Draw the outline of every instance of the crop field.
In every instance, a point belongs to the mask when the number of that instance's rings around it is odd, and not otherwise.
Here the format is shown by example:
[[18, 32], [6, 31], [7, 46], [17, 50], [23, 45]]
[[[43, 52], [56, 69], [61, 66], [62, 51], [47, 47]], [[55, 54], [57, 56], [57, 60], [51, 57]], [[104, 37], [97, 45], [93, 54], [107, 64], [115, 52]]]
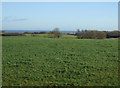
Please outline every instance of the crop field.
[[12, 36], [8, 37], [6, 36], [1, 38], [3, 38], [2, 44], [3, 43], [2, 47], [3, 51], [2, 50], [3, 58], [2, 56], [3, 63], [2, 61], [3, 67], [3, 74], [2, 78], [3, 82], [2, 85], [5, 86], [118, 86], [118, 64], [120, 60], [118, 60], [118, 39], [87, 39], [63, 38], [59, 39], [49, 38], [44, 38], [25, 36]]

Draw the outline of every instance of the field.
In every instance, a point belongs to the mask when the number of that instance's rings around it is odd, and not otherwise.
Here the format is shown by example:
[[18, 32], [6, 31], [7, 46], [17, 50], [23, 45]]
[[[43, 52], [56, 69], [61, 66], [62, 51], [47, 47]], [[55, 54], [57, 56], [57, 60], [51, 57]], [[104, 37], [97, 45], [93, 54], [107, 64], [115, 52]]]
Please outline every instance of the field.
[[[72, 35], [68, 35], [62, 34], [61, 37], [63, 39], [69, 39], [67, 38], [71, 39], [72, 38], [73, 39], [74, 38], [75, 40], [76, 36]], [[34, 33], [35, 37], [44, 38], [48, 38], [50, 36], [47, 34], [35, 34]], [[25, 36], [28, 36], [26, 37], [33, 35], [31, 34], [25, 34]], [[51, 34], [50, 33], [50, 35], [51, 35]]]
[[65, 38], [58, 39], [50, 38], [45, 38], [26, 36], [12, 36], [10, 37], [3, 37], [3, 52], [2, 50], [3, 56], [2, 58], [3, 62], [3, 86], [118, 86], [118, 65], [119, 61], [118, 58], [118, 39], [85, 39]]

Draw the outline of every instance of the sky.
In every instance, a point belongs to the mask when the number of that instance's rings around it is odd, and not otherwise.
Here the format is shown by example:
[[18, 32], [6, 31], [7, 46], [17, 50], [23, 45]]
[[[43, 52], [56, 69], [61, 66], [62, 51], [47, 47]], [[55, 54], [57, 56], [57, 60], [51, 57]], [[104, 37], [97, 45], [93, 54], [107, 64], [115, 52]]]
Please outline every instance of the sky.
[[0, 0], [3, 2], [119, 2], [119, 0]]
[[116, 2], [3, 2], [2, 5], [2, 24], [3, 30], [51, 30], [55, 28], [58, 28], [63, 31], [75, 31], [76, 29], [85, 30], [83, 29], [94, 30], [117, 30], [118, 28], [118, 3]]

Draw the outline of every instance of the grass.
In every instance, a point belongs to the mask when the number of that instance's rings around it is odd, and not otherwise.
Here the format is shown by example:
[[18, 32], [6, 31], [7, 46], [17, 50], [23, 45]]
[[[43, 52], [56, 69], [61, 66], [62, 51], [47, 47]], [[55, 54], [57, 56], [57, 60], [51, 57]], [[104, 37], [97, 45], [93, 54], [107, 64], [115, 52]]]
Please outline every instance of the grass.
[[120, 62], [118, 59], [118, 39], [103, 39], [105, 40], [99, 39], [101, 40], [95, 39], [71, 39], [67, 38], [67, 39], [62, 38], [60, 39], [47, 38], [20, 36], [11, 37], [13, 36], [9, 37], [3, 37], [3, 67], [3, 86], [118, 86], [118, 63]]
[[[73, 39], [74, 38], [75, 40], [76, 36], [72, 35], [70, 35], [62, 34], [60, 38], [65, 39]], [[52, 34], [33, 34], [37, 36], [34, 37], [44, 38], [47, 38]], [[32, 34], [24, 34], [28, 37], [31, 37]]]

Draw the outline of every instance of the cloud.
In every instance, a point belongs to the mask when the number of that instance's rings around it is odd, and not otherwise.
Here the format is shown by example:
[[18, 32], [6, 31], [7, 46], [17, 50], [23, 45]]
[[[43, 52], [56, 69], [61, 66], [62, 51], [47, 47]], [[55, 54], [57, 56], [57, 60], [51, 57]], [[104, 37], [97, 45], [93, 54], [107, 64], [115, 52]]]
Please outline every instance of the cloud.
[[25, 21], [29, 19], [23, 18], [19, 19], [14, 19], [10, 21]]
[[3, 18], [2, 21], [3, 22], [9, 21], [11, 17], [12, 16], [7, 16]]
[[3, 18], [2, 22], [9, 22], [22, 21], [27, 21], [29, 19], [25, 18], [14, 18], [10, 16], [5, 17]]

